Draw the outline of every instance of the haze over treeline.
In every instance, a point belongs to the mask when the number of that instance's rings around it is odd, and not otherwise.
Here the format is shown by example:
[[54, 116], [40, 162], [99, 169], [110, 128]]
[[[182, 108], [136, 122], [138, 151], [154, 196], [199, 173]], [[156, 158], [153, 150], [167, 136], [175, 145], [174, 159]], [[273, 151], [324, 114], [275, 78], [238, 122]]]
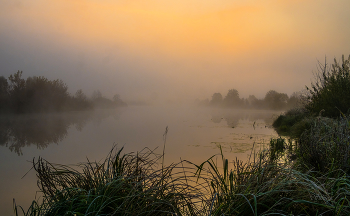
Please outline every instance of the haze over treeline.
[[75, 94], [71, 95], [68, 90], [68, 86], [63, 81], [58, 79], [54, 80], [49, 80], [42, 76], [38, 77], [34, 76], [26, 79], [22, 79], [22, 71], [18, 71], [8, 77], [8, 81], [5, 77], [0, 76], [0, 113], [33, 113], [54, 112], [75, 111], [90, 110], [94, 108], [115, 108], [121, 106], [126, 106], [126, 103], [121, 100], [118, 94], [114, 95], [113, 100], [108, 99], [102, 96], [101, 92], [97, 90], [93, 94], [89, 99], [81, 89], [77, 90]]
[[261, 109], [280, 110], [284, 110], [297, 107], [302, 105], [305, 101], [305, 94], [301, 91], [292, 93], [289, 97], [286, 93], [280, 93], [274, 90], [269, 90], [266, 94], [264, 98], [258, 98], [254, 95], [250, 95], [246, 98], [240, 98], [238, 90], [234, 89], [229, 89], [225, 97], [220, 93], [215, 93], [212, 95], [210, 101], [209, 99], [201, 100], [197, 99], [196, 104], [200, 106], [222, 107], [231, 108], [238, 108]]
[[192, 101], [197, 98], [204, 99], [216, 92], [224, 92], [233, 87], [239, 90], [241, 97], [248, 98], [250, 94], [262, 99], [270, 89], [290, 95], [308, 85], [313, 77], [312, 73], [316, 68], [317, 60], [323, 62], [325, 55], [331, 62], [334, 57], [338, 58], [349, 52], [350, 42], [350, 12], [350, 0], [321, 0], [317, 1], [273, 0], [260, 1], [256, 0], [190, 1], [131, 0], [125, 1], [96, 0], [88, 1], [78, 0], [74, 1], [60, 0], [45, 1], [0, 0], [0, 76], [8, 77], [18, 70], [25, 72], [25, 76], [43, 76], [50, 80], [61, 79], [68, 85], [72, 95], [81, 88], [88, 96], [98, 89], [107, 97], [112, 98], [116, 92], [129, 101], [171, 102]]

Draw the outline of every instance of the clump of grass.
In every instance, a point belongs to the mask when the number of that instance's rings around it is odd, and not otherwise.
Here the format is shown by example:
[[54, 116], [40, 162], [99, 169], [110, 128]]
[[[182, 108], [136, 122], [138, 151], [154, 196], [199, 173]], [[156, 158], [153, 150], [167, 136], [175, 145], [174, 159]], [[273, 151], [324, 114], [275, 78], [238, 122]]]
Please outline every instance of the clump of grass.
[[[163, 156], [159, 155], [148, 149], [139, 153], [133, 154], [121, 154], [122, 149], [118, 150], [112, 150], [108, 156], [102, 163], [96, 162], [88, 162], [79, 164], [76, 168], [69, 166], [52, 164], [42, 158], [34, 162], [34, 168], [37, 173], [38, 181], [38, 185], [43, 195], [43, 200], [41, 204], [34, 203], [26, 213], [22, 210], [23, 215], [199, 215], [204, 208], [201, 207], [203, 200], [202, 188], [198, 185], [192, 184], [194, 174], [190, 175], [192, 171], [189, 167], [185, 167], [180, 163], [161, 168], [157, 168], [159, 161]], [[21, 208], [15, 207], [16, 211]]]
[[[229, 165], [229, 161], [222, 156], [223, 167], [220, 169], [217, 163], [211, 158], [199, 165], [197, 173], [198, 177], [204, 177], [210, 181], [212, 198], [210, 207], [207, 215], [296, 215], [350, 215], [350, 209], [349, 201], [350, 195], [350, 180], [344, 173], [338, 172], [338, 176], [331, 178], [328, 173], [320, 175], [310, 171], [306, 172], [301, 172], [291, 166], [290, 163], [277, 163], [271, 159], [269, 150], [257, 154], [253, 161], [244, 162], [237, 159], [233, 161], [230, 169]], [[283, 155], [281, 155], [275, 160], [279, 161]]]

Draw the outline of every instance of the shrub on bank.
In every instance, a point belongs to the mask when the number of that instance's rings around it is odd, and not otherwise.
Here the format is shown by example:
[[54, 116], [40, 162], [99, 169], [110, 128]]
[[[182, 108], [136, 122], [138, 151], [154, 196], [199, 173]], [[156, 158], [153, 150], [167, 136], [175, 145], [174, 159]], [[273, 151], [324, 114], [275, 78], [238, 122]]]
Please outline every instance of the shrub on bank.
[[308, 102], [306, 105], [306, 109], [308, 109], [311, 113], [318, 114], [322, 111], [324, 116], [331, 117], [339, 117], [343, 113], [347, 113], [349, 109], [350, 105], [350, 54], [348, 58], [349, 59], [345, 59], [343, 54], [341, 64], [338, 63], [336, 59], [334, 59], [334, 63], [329, 68], [326, 63], [323, 65], [319, 63], [319, 72], [315, 76], [315, 83], [312, 83], [310, 88], [306, 87], [309, 93]]
[[310, 116], [308, 111], [306, 109], [302, 108], [295, 108], [288, 110], [285, 114], [281, 115], [274, 121], [272, 126], [273, 126], [278, 133], [278, 134], [283, 135], [287, 135], [293, 138], [298, 138], [304, 130], [305, 129], [309, 127], [310, 120], [309, 116]]

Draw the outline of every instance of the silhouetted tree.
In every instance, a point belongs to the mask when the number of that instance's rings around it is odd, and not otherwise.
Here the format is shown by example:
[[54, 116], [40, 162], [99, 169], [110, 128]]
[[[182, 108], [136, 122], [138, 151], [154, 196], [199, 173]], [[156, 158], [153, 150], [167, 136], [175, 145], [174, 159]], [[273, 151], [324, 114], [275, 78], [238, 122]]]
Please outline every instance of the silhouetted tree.
[[92, 103], [88, 100], [86, 95], [83, 93], [82, 89], [79, 89], [75, 94], [73, 100], [73, 109], [78, 110], [90, 109], [94, 107], [93, 106]]
[[8, 90], [9, 86], [7, 80], [7, 79], [2, 76], [0, 76], [0, 112], [8, 109], [9, 97], [9, 92]]
[[285, 109], [289, 98], [288, 99], [288, 95], [284, 93], [278, 93], [278, 92], [274, 90], [271, 90], [267, 92], [265, 97], [264, 100], [267, 106], [267, 108], [276, 110]]
[[301, 104], [302, 102], [302, 96], [300, 92], [293, 92], [291, 96], [289, 97], [288, 101], [287, 105], [288, 103], [288, 108], [292, 108], [297, 107], [303, 105]]
[[214, 93], [212, 96], [212, 98], [210, 102], [210, 104], [215, 106], [222, 105], [223, 99], [222, 95], [220, 94], [222, 93]]
[[92, 95], [92, 100], [95, 100], [102, 97], [102, 95], [100, 91], [99, 90], [95, 90]]
[[115, 106], [127, 106], [127, 104], [123, 101], [121, 99], [119, 94], [115, 94], [113, 97], [113, 102]]
[[51, 81], [46, 78], [41, 76], [37, 77], [28, 77], [26, 81], [26, 100], [25, 109], [29, 112], [63, 111], [68, 100], [69, 100], [68, 87], [64, 84], [62, 80], [55, 80]]
[[57, 112], [71, 110], [84, 110], [92, 107], [91, 104], [81, 90], [73, 97], [69, 95], [67, 85], [61, 80], [49, 80], [43, 76], [35, 77], [28, 77], [26, 80], [22, 78], [22, 71], [19, 71], [8, 77], [9, 83], [4, 77], [0, 77], [0, 111], [3, 112], [24, 113], [37, 112]]
[[225, 105], [225, 106], [232, 107], [238, 107], [242, 105], [243, 103], [243, 101], [239, 98], [239, 94], [237, 90], [235, 89], [230, 89], [225, 97], [223, 101]]
[[25, 81], [26, 80], [22, 79], [22, 71], [19, 71], [12, 75], [8, 78], [10, 82], [9, 87], [9, 95], [11, 103], [10, 106], [11, 110], [16, 113], [19, 113], [24, 111], [26, 97], [25, 99]]

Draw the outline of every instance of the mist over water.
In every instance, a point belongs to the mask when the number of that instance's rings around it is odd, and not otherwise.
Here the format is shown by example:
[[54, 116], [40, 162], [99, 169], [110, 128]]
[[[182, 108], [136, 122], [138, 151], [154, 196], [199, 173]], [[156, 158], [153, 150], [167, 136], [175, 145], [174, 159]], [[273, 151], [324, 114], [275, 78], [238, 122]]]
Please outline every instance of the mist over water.
[[[12, 216], [12, 198], [26, 209], [37, 192], [35, 173], [30, 170], [33, 158], [42, 157], [53, 163], [74, 164], [89, 160], [103, 160], [113, 146], [124, 147], [124, 152], [137, 152], [147, 147], [160, 153], [163, 149], [165, 130], [168, 126], [165, 147], [165, 163], [169, 164], [184, 158], [198, 164], [222, 150], [227, 158], [246, 159], [253, 146], [256, 150], [261, 149], [277, 134], [270, 126], [273, 120], [281, 111], [268, 111], [264, 109], [285, 110], [296, 105], [302, 94], [296, 94], [310, 84], [318, 62], [349, 55], [350, 39], [350, 0], [293, 1], [265, 0], [184, 1], [139, 0], [117, 1], [104, 0], [94, 1], [31, 0], [0, 0], [0, 115], [0, 135], [0, 213]], [[198, 108], [188, 104], [197, 104]]]
[[103, 159], [115, 144], [119, 148], [124, 147], [124, 153], [140, 151], [145, 148], [149, 148], [158, 153], [162, 153], [164, 142], [163, 135], [167, 126], [169, 130], [166, 137], [165, 150], [165, 163], [168, 164], [182, 160], [188, 160], [195, 163], [200, 163], [215, 154], [220, 153], [219, 146], [221, 146], [226, 158], [232, 159], [237, 158], [246, 159], [253, 146], [257, 149], [264, 148], [271, 138], [277, 136], [276, 132], [270, 128], [271, 120], [280, 112], [256, 110], [242, 110], [220, 109], [186, 106], [131, 106], [114, 110], [101, 110], [56, 114], [29, 114], [18, 116], [10, 116], [2, 117], [2, 131], [7, 131], [7, 136], [1, 135], [2, 139], [0, 144], [1, 172], [7, 174], [1, 176], [1, 202], [0, 210], [11, 215], [12, 198], [16, 198], [16, 203], [27, 207], [33, 199], [37, 190], [35, 174], [33, 170], [23, 177], [31, 167], [30, 161], [40, 156], [52, 163], [65, 164], [75, 164], [86, 161], [86, 157], [92, 161], [98, 161]]

